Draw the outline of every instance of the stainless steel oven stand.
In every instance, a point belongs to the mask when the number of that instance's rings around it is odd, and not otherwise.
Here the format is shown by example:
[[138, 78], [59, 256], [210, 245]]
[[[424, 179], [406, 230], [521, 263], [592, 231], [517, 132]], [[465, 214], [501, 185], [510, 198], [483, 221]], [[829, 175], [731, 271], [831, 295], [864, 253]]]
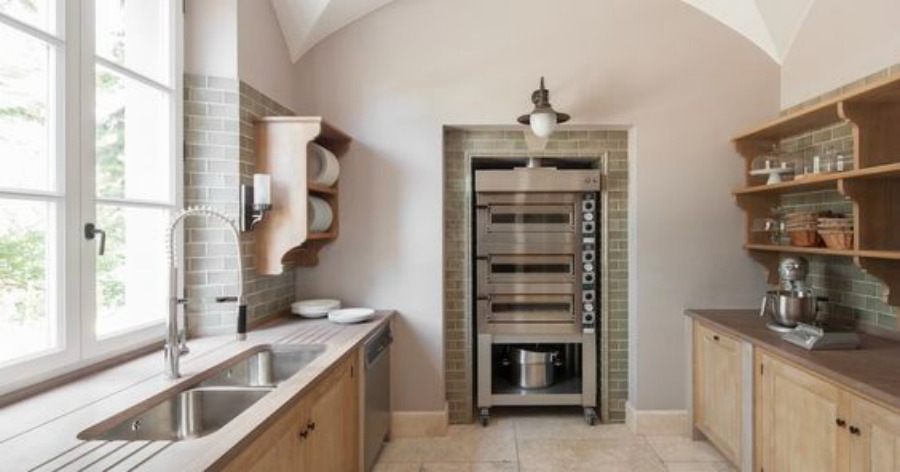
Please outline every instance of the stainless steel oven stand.
[[[479, 422], [486, 427], [490, 421], [490, 409], [495, 406], [544, 406], [581, 405], [584, 410], [584, 419], [588, 425], [595, 425], [599, 419], [596, 411], [597, 387], [597, 338], [594, 332], [563, 335], [497, 335], [481, 333], [477, 335], [478, 352], [477, 359], [477, 399]], [[581, 344], [581, 376], [548, 388], [528, 390], [515, 387], [511, 387], [501, 392], [494, 392], [492, 346], [498, 344], [532, 344], [530, 343], [553, 344]]]

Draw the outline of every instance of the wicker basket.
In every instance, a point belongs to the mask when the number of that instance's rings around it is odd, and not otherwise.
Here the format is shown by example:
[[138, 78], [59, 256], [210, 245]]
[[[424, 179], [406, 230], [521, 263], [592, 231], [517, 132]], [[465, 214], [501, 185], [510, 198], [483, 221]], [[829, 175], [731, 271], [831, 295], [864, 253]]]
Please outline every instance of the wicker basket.
[[853, 249], [854, 232], [850, 231], [819, 231], [819, 234], [828, 248], [838, 250], [848, 250]]
[[816, 230], [795, 230], [793, 231], [789, 231], [791, 244], [796, 247], [817, 247], [821, 245], [821, 240]]

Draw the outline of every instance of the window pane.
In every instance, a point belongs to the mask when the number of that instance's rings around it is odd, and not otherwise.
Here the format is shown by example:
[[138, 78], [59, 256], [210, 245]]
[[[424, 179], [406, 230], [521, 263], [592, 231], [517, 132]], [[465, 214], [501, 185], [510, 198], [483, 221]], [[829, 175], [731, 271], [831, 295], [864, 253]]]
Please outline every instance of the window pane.
[[14, 18], [19, 21], [49, 32], [53, 26], [53, 9], [56, 0], [0, 0], [0, 13], [7, 15]]
[[0, 24], [0, 97], [0, 187], [16, 189], [53, 190], [53, 161], [50, 142], [53, 119], [50, 115], [50, 48], [44, 43]]
[[54, 277], [55, 271], [53, 241], [54, 228], [52, 203], [3, 199], [0, 202], [0, 364], [58, 346]]
[[169, 26], [168, 15], [169, 1], [127, 0], [96, 0], [96, 54], [164, 84], [168, 84], [169, 63], [170, 55], [168, 51]]
[[167, 278], [164, 235], [170, 211], [159, 209], [135, 208], [99, 205], [97, 209], [99, 228], [107, 232], [105, 254], [97, 256], [97, 324], [96, 335], [104, 336], [164, 319], [167, 305]]
[[97, 82], [96, 105], [97, 112], [96, 137], [96, 174], [97, 196], [109, 198], [125, 198], [156, 201], [170, 203], [171, 166], [169, 98], [166, 93], [114, 73], [98, 66], [96, 78]]

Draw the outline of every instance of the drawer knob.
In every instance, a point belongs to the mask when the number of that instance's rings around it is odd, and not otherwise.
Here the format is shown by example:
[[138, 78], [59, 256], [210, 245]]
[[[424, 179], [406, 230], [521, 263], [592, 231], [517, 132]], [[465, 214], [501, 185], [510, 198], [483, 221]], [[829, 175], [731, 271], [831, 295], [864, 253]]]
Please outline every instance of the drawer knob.
[[838, 418], [836, 421], [837, 426], [843, 428], [846, 426], [846, 421], [842, 419]]
[[299, 433], [299, 436], [301, 440], [306, 439], [309, 434], [309, 430], [307, 429], [305, 429]]
[[312, 421], [309, 421], [307, 425], [307, 427], [309, 430], [310, 431], [314, 431], [316, 426], [316, 423]]
[[718, 335], [714, 335], [713, 337], [714, 341], [717, 341], [717, 343], [720, 339]]
[[851, 434], [859, 436], [861, 435], [861, 432], [859, 428], [855, 426], [850, 426], [849, 430]]

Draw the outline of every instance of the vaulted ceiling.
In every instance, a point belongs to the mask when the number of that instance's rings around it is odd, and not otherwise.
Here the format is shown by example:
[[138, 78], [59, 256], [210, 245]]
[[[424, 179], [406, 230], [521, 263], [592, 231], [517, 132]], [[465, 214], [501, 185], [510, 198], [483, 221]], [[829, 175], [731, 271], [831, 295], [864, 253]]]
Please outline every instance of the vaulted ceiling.
[[[777, 62], [781, 63], [787, 54], [795, 37], [815, 0], [682, 0], [733, 29], [754, 43]], [[291, 55], [292, 60], [296, 61], [319, 42], [333, 33], [394, 0], [271, 0]]]

